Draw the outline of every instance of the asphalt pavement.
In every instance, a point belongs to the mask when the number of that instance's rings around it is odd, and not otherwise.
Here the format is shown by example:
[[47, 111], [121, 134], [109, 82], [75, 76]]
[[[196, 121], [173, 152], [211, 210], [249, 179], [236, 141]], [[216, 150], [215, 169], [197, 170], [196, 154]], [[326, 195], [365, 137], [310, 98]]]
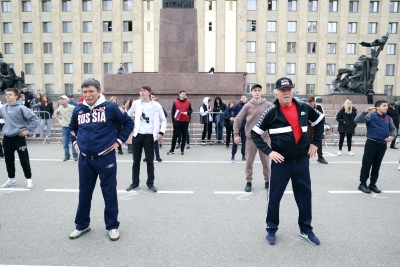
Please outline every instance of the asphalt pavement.
[[[400, 171], [398, 171], [400, 151], [388, 148], [383, 161], [377, 186], [385, 192], [378, 194], [363, 194], [357, 190], [364, 147], [353, 147], [354, 156], [346, 156], [346, 146], [342, 156], [336, 156], [338, 146], [323, 148], [328, 165], [320, 164], [313, 158], [310, 165], [313, 196], [313, 222], [314, 232], [321, 241], [321, 246], [313, 245], [300, 236], [297, 223], [298, 211], [289, 182], [280, 206], [280, 222], [276, 245], [272, 246], [265, 241], [265, 219], [267, 198], [260, 161], [257, 157], [254, 166], [253, 193], [245, 193], [244, 165], [238, 154], [236, 163], [230, 163], [230, 151], [221, 145], [207, 146], [193, 146], [184, 154], [166, 155], [169, 148], [166, 144], [161, 151], [162, 163], [155, 162], [155, 185], [160, 192], [154, 194], [146, 189], [146, 164], [142, 163], [140, 189], [129, 192], [124, 191], [131, 182], [132, 156], [124, 151], [124, 155], [118, 155], [118, 183], [120, 238], [117, 242], [110, 241], [103, 220], [104, 204], [98, 182], [93, 196], [91, 214], [91, 231], [76, 240], [67, 238], [74, 229], [74, 219], [78, 201], [78, 174], [77, 163], [72, 160], [63, 163], [63, 147], [55, 144], [28, 143], [28, 149], [30, 154], [34, 186], [34, 190], [25, 190], [26, 182], [18, 160], [16, 166], [17, 186], [11, 190], [0, 190], [0, 266], [22, 265], [27, 266], [239, 266], [400, 266], [400, 233], [399, 229], [400, 207]], [[0, 184], [8, 180], [4, 161], [0, 161]]]

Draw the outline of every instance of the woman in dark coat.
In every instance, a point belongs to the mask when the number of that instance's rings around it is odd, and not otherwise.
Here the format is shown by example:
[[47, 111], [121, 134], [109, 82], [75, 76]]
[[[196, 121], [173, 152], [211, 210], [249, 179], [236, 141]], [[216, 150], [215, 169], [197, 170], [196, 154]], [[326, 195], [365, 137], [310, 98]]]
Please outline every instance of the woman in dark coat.
[[347, 137], [347, 142], [348, 150], [347, 154], [354, 157], [354, 153], [351, 152], [352, 135], [355, 133], [355, 128], [358, 124], [354, 122], [354, 120], [357, 114], [356, 113], [357, 110], [353, 107], [352, 108], [352, 103], [351, 101], [347, 99], [344, 104], [342, 109], [337, 113], [336, 118], [339, 124], [338, 125], [338, 131], [340, 135], [339, 144], [339, 150], [337, 155], [341, 157], [341, 152], [344, 140], [345, 134]]

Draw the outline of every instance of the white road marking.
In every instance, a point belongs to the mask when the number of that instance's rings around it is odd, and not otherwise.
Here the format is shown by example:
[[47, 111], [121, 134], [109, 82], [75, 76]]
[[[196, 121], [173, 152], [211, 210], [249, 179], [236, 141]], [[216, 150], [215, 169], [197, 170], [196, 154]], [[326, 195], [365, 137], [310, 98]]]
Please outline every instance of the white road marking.
[[[214, 194], [230, 194], [234, 195], [245, 194], [251, 194], [252, 192], [236, 191], [214, 191]], [[286, 191], [283, 193], [287, 194], [291, 194], [294, 192], [292, 191]]]
[[[68, 266], [56, 266], [40, 265], [0, 265], [0, 267], [70, 267]], [[85, 267], [83, 266], [73, 266], [76, 267]]]
[[[337, 194], [364, 194], [363, 192], [359, 191], [328, 191], [328, 193]], [[394, 194], [400, 193], [400, 191], [382, 191], [382, 193], [396, 193]]]
[[[165, 194], [192, 194], [195, 192], [193, 191], [159, 191], [156, 193]], [[47, 189], [43, 191], [50, 192], [69, 192], [78, 193], [79, 191], [79, 189]], [[118, 190], [117, 189], [117, 193], [120, 194], [130, 194], [138, 191], [132, 190], [134, 191]]]
[[0, 188], [0, 191], [30, 191], [33, 189], [19, 188]]
[[157, 193], [164, 194], [192, 194], [195, 192], [193, 191], [157, 191]]

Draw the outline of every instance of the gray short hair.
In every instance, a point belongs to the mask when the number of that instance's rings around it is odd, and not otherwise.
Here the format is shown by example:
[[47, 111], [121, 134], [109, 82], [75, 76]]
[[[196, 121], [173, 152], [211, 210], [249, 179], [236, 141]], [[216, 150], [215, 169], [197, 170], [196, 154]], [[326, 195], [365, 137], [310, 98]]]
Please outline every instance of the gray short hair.
[[88, 78], [83, 81], [81, 85], [81, 89], [85, 87], [94, 86], [97, 90], [99, 93], [101, 90], [100, 82], [93, 78]]

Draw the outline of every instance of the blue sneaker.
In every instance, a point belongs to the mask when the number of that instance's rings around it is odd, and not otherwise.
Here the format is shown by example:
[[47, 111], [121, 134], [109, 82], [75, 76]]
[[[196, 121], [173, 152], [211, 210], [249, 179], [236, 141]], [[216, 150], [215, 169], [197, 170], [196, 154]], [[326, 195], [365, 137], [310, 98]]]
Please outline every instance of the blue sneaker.
[[306, 239], [311, 243], [315, 245], [320, 245], [320, 243], [319, 239], [315, 236], [313, 232], [310, 232], [307, 234], [303, 232], [300, 232], [300, 236], [301, 236]]
[[235, 161], [235, 157], [233, 155], [231, 158], [231, 162], [234, 163]]
[[276, 242], [276, 238], [275, 233], [269, 232], [268, 234], [267, 232], [266, 240], [270, 245], [274, 245]]
[[243, 163], [244, 162], [246, 161], [246, 157], [243, 156], [242, 159]]

